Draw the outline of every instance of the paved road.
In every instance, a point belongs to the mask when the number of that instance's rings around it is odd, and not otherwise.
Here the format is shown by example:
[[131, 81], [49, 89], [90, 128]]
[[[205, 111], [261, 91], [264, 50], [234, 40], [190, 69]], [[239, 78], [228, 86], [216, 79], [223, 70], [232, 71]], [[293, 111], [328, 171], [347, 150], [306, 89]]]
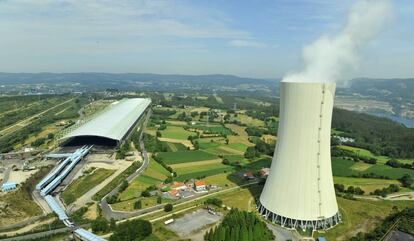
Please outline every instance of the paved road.
[[[122, 184], [120, 184], [114, 189], [106, 195], [101, 199], [100, 206], [102, 211], [102, 215], [108, 220], [112, 219], [118, 220], [126, 217], [125, 213], [113, 211], [110, 206], [106, 201], [106, 197], [114, 195], [118, 193], [120, 188]], [[140, 139], [140, 144], [141, 152], [143, 160], [143, 163], [140, 168], [137, 169], [134, 173], [129, 176], [126, 180], [130, 183], [137, 177], [148, 167], [149, 161], [148, 154], [146, 150], [143, 142], [142, 139], [144, 131], [149, 119], [151, 114], [151, 110], [150, 109], [146, 116], [146, 118], [143, 124], [143, 128], [141, 132]]]

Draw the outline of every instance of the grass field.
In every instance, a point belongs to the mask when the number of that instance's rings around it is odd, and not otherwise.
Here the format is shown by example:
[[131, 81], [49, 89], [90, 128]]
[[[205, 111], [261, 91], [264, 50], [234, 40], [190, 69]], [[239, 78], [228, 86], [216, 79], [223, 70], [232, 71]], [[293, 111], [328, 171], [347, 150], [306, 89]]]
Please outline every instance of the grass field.
[[220, 162], [212, 163], [206, 163], [206, 165], [204, 161], [200, 163], [202, 164], [198, 164], [198, 162], [186, 163], [187, 164], [191, 164], [189, 165], [184, 167], [176, 168], [173, 170], [177, 172], [179, 176], [182, 175], [183, 175], [196, 172], [202, 172], [210, 170], [225, 169], [228, 167]]
[[231, 174], [227, 173], [219, 173], [221, 174], [212, 175], [207, 177], [203, 179], [206, 183], [208, 185], [212, 185], [212, 184], [216, 185], [220, 187], [233, 187], [237, 185], [237, 184], [228, 177]]
[[120, 194], [120, 200], [127, 200], [141, 196], [141, 192], [151, 185], [157, 185], [164, 181], [171, 174], [167, 170], [158, 163], [151, 158], [149, 164], [147, 168], [140, 176], [133, 180], [125, 191]]
[[219, 198], [223, 201], [223, 204], [229, 207], [236, 208], [240, 210], [250, 211], [255, 210], [255, 198], [258, 198], [261, 192], [262, 188], [262, 187], [255, 185], [248, 188], [243, 188], [239, 190], [238, 189], [237, 195], [222, 194], [217, 196]]
[[161, 134], [163, 138], [177, 139], [180, 140], [187, 140], [189, 136], [193, 136], [197, 135], [193, 132], [188, 131], [178, 126], [168, 126], [166, 129], [161, 131]]
[[163, 152], [158, 154], [162, 159], [164, 163], [169, 164], [175, 164], [179, 163], [188, 162], [200, 161], [217, 159], [217, 155], [212, 154], [201, 150], [196, 150], [192, 151], [187, 151], [167, 152]]
[[244, 158], [244, 156], [240, 155], [225, 155], [222, 157], [230, 161], [230, 163], [235, 163], [246, 164], [250, 163], [248, 159]]
[[0, 195], [0, 203], [5, 206], [1, 207], [0, 216], [0, 227], [2, 226], [9, 225], [14, 223], [19, 222], [33, 216], [41, 215], [42, 211], [26, 192], [20, 189], [18, 190], [12, 191], [3, 195]]
[[195, 125], [189, 126], [189, 128], [199, 130], [203, 132], [204, 133], [211, 134], [215, 134], [230, 135], [234, 133], [229, 129], [224, 126], [220, 125], [212, 124], [199, 124]]
[[[403, 175], [407, 174], [414, 177], [414, 170], [401, 168], [393, 168], [389, 166], [381, 164], [377, 164], [373, 165], [369, 164], [357, 164], [353, 161], [340, 158], [333, 158], [332, 163], [333, 175], [340, 177], [349, 177], [353, 175], [368, 173], [373, 173], [379, 175], [386, 176], [392, 179], [400, 179]], [[360, 166], [357, 169], [354, 165]], [[361, 168], [361, 166], [362, 165], [365, 167]]]
[[167, 146], [169, 150], [169, 151], [174, 152], [187, 150], [187, 147], [180, 143], [174, 143], [168, 142], [164, 142]]
[[263, 121], [258, 119], [253, 118], [245, 114], [238, 114], [237, 117], [232, 117], [236, 120], [239, 121], [243, 124], [253, 126], [260, 127], [264, 127], [265, 125]]
[[334, 177], [334, 183], [343, 184], [346, 188], [349, 186], [359, 187], [363, 190], [364, 190], [366, 195], [367, 195], [377, 189], [381, 189], [390, 185], [391, 184], [395, 184], [399, 185], [400, 183], [396, 180], [373, 179], [369, 178], [362, 178], [342, 177]]
[[182, 168], [189, 168], [187, 167], [195, 168], [193, 169], [200, 167], [198, 166], [203, 166], [212, 164], [212, 165], [220, 163], [222, 163], [222, 159], [215, 159], [213, 160], [202, 161], [194, 162], [187, 162], [170, 165], [170, 167], [174, 169], [174, 170]]
[[91, 173], [81, 177], [75, 180], [66, 188], [62, 194], [62, 198], [63, 198], [66, 204], [70, 204], [74, 202], [78, 198], [103, 181], [110, 176], [115, 172], [115, 170], [101, 169], [96, 169]]
[[134, 204], [137, 200], [141, 200], [142, 204], [142, 208], [146, 208], [149, 207], [154, 206], [157, 204], [156, 197], [144, 197], [142, 198], [136, 198], [128, 199], [124, 201], [119, 202], [111, 205], [111, 206], [114, 210], [121, 211], [130, 211], [134, 210]]
[[372, 158], [376, 158], [379, 164], [380, 163], [385, 164], [385, 162], [389, 160], [389, 158], [385, 156], [379, 156], [375, 155], [368, 150], [356, 147], [354, 147], [343, 145], [341, 145], [337, 147], [344, 150], [355, 152], [353, 153], [355, 153], [360, 156]]
[[372, 230], [378, 222], [389, 214], [392, 210], [393, 206], [397, 206], [400, 210], [405, 207], [414, 207], [414, 202], [410, 201], [381, 201], [359, 200], [350, 200], [341, 198], [337, 198], [338, 203], [342, 218], [342, 223], [336, 226], [335, 228], [328, 230], [324, 233], [316, 233], [314, 237], [321, 236], [325, 236], [329, 240], [346, 240], [359, 232], [364, 232]]
[[176, 179], [178, 181], [183, 181], [188, 180], [192, 178], [198, 179], [202, 179], [209, 176], [216, 175], [222, 173], [229, 173], [234, 170], [234, 167], [228, 166], [222, 164], [220, 165], [209, 165], [204, 167], [191, 168], [182, 169], [182, 170], [178, 169], [177, 172], [179, 173], [181, 172]]

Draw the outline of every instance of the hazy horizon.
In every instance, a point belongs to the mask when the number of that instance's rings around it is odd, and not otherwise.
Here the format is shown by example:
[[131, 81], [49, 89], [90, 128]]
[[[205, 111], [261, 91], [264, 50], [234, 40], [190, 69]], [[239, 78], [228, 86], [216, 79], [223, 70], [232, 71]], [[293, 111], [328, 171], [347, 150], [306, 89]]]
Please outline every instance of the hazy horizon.
[[[0, 4], [0, 43], [4, 57], [0, 61], [0, 72], [29, 73], [49, 72], [64, 73], [90, 72], [175, 74], [192, 75], [229, 74], [244, 77], [271, 79], [278, 79], [289, 73], [300, 70], [303, 65], [301, 58], [303, 47], [317, 39], [322, 35], [334, 35], [338, 33], [345, 22], [350, 8], [356, 1], [299, 0], [294, 2], [285, 0], [258, 2], [211, 1], [207, 2], [177, 1], [123, 1], [109, 2], [96, 0], [88, 1], [68, 1], [2, 0]], [[409, 78], [414, 76], [414, 69], [410, 66], [414, 59], [414, 45], [413, 17], [414, 2], [406, 0], [393, 1], [395, 9], [393, 21], [372, 41], [361, 51], [358, 70], [344, 73], [346, 79], [362, 76], [370, 78]]]

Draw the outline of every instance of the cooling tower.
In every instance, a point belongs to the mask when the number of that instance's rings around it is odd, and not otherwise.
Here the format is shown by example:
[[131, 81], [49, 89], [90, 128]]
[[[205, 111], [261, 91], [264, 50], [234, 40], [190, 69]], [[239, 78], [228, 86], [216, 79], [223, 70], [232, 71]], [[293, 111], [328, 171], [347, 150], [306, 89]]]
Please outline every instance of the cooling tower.
[[326, 229], [336, 225], [340, 220], [333, 183], [330, 150], [330, 140], [331, 122], [335, 89], [335, 83], [311, 83], [281, 82], [280, 89], [280, 114], [277, 143], [269, 174], [259, 200], [258, 211], [268, 219], [284, 227], [299, 228]]

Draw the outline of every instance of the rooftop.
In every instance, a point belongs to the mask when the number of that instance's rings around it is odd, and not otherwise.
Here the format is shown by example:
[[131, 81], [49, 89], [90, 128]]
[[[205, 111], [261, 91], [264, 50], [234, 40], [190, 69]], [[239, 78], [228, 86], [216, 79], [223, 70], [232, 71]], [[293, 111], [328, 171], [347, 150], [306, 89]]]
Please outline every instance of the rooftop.
[[74, 137], [89, 136], [95, 136], [107, 138], [118, 141], [122, 140], [131, 128], [141, 116], [150, 104], [152, 100], [141, 98], [132, 98], [130, 99], [124, 99], [113, 103], [101, 113], [89, 121], [83, 124], [76, 129], [63, 136], [61, 139], [69, 139]]

